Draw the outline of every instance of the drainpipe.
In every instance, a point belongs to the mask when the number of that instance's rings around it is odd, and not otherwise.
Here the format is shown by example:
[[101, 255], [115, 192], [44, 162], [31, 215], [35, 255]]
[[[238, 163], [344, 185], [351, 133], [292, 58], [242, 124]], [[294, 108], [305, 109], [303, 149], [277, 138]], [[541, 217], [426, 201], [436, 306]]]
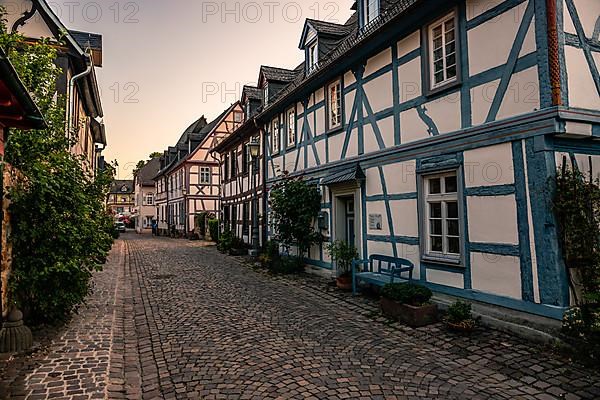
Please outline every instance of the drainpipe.
[[557, 5], [556, 0], [546, 0], [547, 27], [548, 53], [548, 59], [550, 80], [552, 103], [553, 107], [562, 105], [561, 71], [559, 52]]
[[69, 111], [67, 117], [67, 134], [69, 141], [71, 138], [71, 132], [73, 116], [75, 112], [73, 97], [74, 97], [74, 90], [76, 82], [81, 79], [89, 75], [93, 70], [93, 63], [89, 54], [85, 54], [86, 58], [87, 67], [85, 71], [72, 77], [69, 82], [68, 95], [69, 107]]

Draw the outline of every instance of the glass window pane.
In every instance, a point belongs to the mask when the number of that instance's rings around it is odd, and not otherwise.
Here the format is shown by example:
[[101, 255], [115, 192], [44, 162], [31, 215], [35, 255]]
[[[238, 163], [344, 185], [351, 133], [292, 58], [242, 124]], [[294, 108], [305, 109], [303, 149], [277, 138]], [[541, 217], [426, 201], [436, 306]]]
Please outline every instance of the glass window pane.
[[430, 220], [430, 226], [431, 234], [436, 235], [442, 235], [442, 220], [440, 219], [432, 219], [434, 220]]
[[429, 193], [432, 194], [440, 194], [441, 192], [441, 183], [440, 178], [430, 178], [429, 180], [428, 178], [429, 184]]
[[456, 193], [457, 191], [457, 177], [455, 176], [449, 176], [445, 178], [445, 193]]
[[433, 35], [434, 39], [441, 37], [442, 33], [442, 27], [441, 25], [434, 28], [433, 29]]
[[454, 254], [460, 254], [460, 241], [458, 237], [449, 237], [448, 240], [448, 252]]
[[448, 220], [447, 223], [448, 235], [455, 236], [459, 236], [459, 224], [458, 220]]
[[453, 30], [454, 28], [454, 20], [453, 18], [447, 21], [446, 21], [445, 25], [445, 29], [446, 31]]
[[456, 64], [456, 54], [454, 53], [449, 55], [446, 58], [446, 62], [447, 66], [452, 66]]
[[449, 67], [447, 71], [447, 75], [448, 79], [449, 79], [453, 78], [457, 76], [457, 70], [455, 65], [450, 67]]
[[440, 203], [430, 203], [430, 218], [441, 218], [442, 216], [442, 204]]
[[430, 237], [431, 251], [438, 252], [443, 252], [443, 242], [442, 237], [438, 236], [432, 236]]
[[454, 219], [458, 219], [458, 202], [447, 202], [446, 204], [447, 218]]

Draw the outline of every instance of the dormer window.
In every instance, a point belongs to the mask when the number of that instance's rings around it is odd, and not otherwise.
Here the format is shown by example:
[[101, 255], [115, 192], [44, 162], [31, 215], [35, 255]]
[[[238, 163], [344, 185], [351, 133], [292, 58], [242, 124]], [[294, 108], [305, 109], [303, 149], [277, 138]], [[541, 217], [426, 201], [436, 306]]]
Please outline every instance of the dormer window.
[[266, 106], [268, 105], [269, 95], [268, 85], [269, 84], [265, 83], [263, 89], [264, 106]]
[[337, 80], [328, 85], [327, 90], [327, 111], [328, 117], [327, 126], [329, 130], [331, 130], [340, 127], [342, 123], [342, 101], [341, 80]]
[[296, 144], [296, 114], [294, 108], [287, 110], [287, 147], [294, 147]]
[[362, 0], [363, 18], [363, 26], [367, 26], [376, 19], [379, 15], [380, 11], [379, 4], [379, 0]]
[[308, 71], [309, 73], [313, 71], [317, 66], [318, 60], [318, 48], [316, 39], [313, 43], [308, 46], [307, 51], [307, 63]]

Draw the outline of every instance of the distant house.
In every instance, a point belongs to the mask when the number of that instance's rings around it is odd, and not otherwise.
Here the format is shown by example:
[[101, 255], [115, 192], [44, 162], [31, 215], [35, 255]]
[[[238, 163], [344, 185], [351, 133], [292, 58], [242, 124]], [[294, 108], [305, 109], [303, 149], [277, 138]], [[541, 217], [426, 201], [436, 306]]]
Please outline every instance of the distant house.
[[[0, 160], [4, 160], [4, 144], [8, 137], [10, 128], [26, 130], [35, 129], [44, 129], [46, 125], [42, 115], [21, 81], [2, 49], [0, 51]], [[9, 202], [4, 195], [4, 188], [10, 186], [11, 174], [7, 171], [7, 167], [5, 164], [0, 170], [3, 175], [3, 181], [0, 187], [0, 199], [2, 211], [0, 250], [1, 255], [0, 264], [0, 288], [1, 298], [0, 317], [5, 317], [8, 310], [7, 286], [11, 268], [12, 252], [9, 240], [10, 224], [10, 216], [8, 210]]]
[[135, 200], [134, 211], [137, 216], [136, 221], [136, 231], [139, 233], [152, 228], [152, 222], [156, 220], [156, 205], [155, 201], [156, 195], [156, 190], [155, 183], [153, 179], [158, 173], [160, 168], [160, 158], [153, 158], [147, 162], [145, 166], [140, 169], [134, 176], [134, 194]]
[[111, 186], [108, 196], [107, 203], [107, 208], [115, 215], [120, 215], [128, 217], [133, 216], [135, 205], [135, 193], [133, 180], [115, 180]]
[[203, 213], [215, 214], [219, 212], [219, 163], [210, 152], [220, 142], [225, 139], [243, 123], [244, 115], [241, 105], [237, 101], [209, 124], [203, 116], [186, 129], [175, 145], [166, 150], [160, 159], [161, 169], [155, 178], [157, 197], [156, 201], [159, 230], [162, 234], [175, 234], [187, 237], [195, 228], [195, 217]]
[[0, 5], [6, 8], [6, 26], [9, 31], [21, 33], [27, 40], [36, 41], [47, 37], [57, 42], [59, 52], [56, 63], [63, 71], [57, 83], [57, 92], [68, 97], [67, 116], [68, 125], [73, 129], [75, 142], [71, 152], [84, 157], [85, 167], [92, 174], [99, 168], [102, 150], [107, 146], [106, 134], [103, 121], [103, 112], [95, 68], [102, 66], [102, 35], [68, 30], [54, 13], [45, 0], [0, 0]]

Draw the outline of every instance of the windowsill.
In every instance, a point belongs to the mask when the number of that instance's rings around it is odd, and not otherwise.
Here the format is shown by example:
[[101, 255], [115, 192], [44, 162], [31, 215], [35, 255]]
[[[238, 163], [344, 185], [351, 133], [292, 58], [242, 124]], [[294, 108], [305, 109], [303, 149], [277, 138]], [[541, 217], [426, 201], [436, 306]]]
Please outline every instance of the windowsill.
[[435, 87], [437, 88], [428, 89], [425, 94], [426, 97], [435, 96], [435, 95], [439, 95], [445, 92], [456, 88], [462, 85], [462, 81], [458, 78], [457, 80], [447, 83], [441, 86]]
[[291, 144], [287, 146], [286, 150], [292, 150], [296, 149], [297, 145], [298, 144], [293, 143], [295, 144]]
[[326, 135], [331, 135], [336, 134], [344, 130], [346, 128], [342, 125], [340, 125], [336, 127], [330, 129], [325, 132]]
[[448, 267], [454, 267], [458, 269], [464, 269], [464, 264], [463, 266], [460, 258], [452, 258], [440, 256], [428, 255], [423, 255], [420, 259], [424, 262], [435, 264], [439, 264]]

